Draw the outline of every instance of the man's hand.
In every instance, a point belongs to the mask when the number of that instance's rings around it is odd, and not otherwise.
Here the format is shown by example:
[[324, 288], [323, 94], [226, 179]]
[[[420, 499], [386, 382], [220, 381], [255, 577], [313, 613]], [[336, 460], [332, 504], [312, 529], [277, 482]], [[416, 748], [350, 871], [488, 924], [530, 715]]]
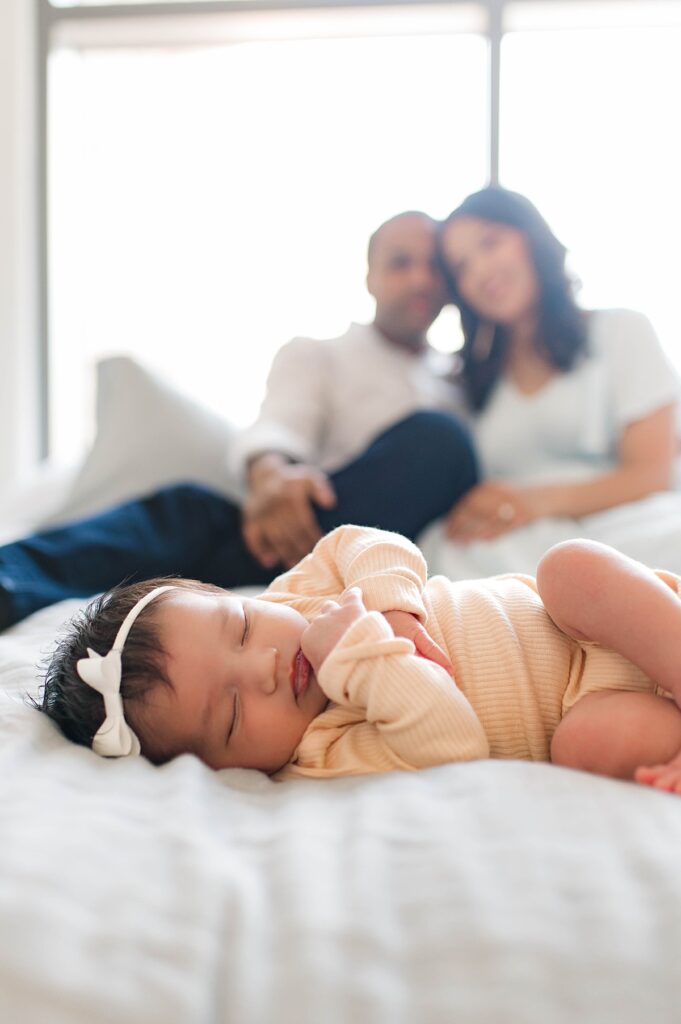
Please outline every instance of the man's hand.
[[542, 514], [533, 499], [534, 489], [520, 487], [503, 482], [490, 480], [475, 486], [460, 499], [450, 512], [445, 521], [445, 534], [449, 539], [462, 543], [480, 540], [491, 540], [532, 521]]
[[249, 473], [249, 492], [243, 508], [242, 534], [248, 549], [261, 564], [269, 568], [281, 563], [289, 569], [313, 549], [321, 534], [314, 512], [314, 504], [330, 509], [336, 502], [336, 495], [326, 475], [316, 468], [299, 464], [291, 464], [276, 456], [264, 456], [253, 465]]
[[382, 613], [392, 629], [395, 636], [400, 637], [405, 637], [413, 642], [418, 654], [444, 668], [454, 678], [454, 668], [448, 656], [442, 648], [434, 641], [425, 628], [413, 614], [407, 612], [394, 610]]
[[302, 634], [301, 645], [304, 654], [312, 666], [317, 676], [324, 662], [350, 626], [368, 613], [363, 603], [360, 588], [353, 587], [346, 591], [339, 602], [328, 600], [322, 606], [320, 613], [307, 627]]

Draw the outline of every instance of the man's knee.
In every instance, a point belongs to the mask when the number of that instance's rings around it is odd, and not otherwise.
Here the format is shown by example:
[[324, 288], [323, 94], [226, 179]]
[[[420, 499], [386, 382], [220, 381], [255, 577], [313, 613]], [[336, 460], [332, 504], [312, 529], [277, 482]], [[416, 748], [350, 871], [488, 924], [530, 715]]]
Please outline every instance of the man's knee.
[[165, 501], [185, 505], [190, 505], [206, 501], [220, 499], [220, 495], [209, 487], [201, 484], [190, 482], [183, 482], [165, 486], [153, 492], [144, 500], [153, 501]]
[[400, 425], [407, 429], [430, 439], [440, 438], [450, 442], [459, 442], [462, 438], [465, 443], [471, 443], [470, 432], [464, 422], [454, 414], [438, 410], [419, 410], [400, 421]]
[[409, 439], [410, 446], [417, 448], [421, 457], [431, 460], [436, 465], [444, 465], [450, 468], [455, 465], [463, 470], [467, 469], [471, 476], [471, 484], [477, 480], [477, 463], [472, 436], [466, 424], [453, 414], [435, 410], [421, 410], [402, 420], [398, 427]]
[[147, 496], [143, 501], [150, 515], [157, 519], [178, 521], [182, 523], [197, 523], [202, 522], [212, 525], [222, 524], [232, 509], [236, 512], [236, 508], [224, 496], [204, 485], [192, 483], [180, 483], [164, 487]]

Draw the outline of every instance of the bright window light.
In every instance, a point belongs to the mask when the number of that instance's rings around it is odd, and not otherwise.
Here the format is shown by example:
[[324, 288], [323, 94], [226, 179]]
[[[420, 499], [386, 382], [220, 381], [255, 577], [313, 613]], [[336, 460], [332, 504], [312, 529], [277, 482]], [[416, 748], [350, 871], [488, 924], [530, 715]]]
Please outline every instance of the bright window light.
[[[59, 45], [49, 63], [50, 332], [51, 450], [61, 460], [79, 456], [92, 431], [93, 363], [105, 354], [128, 352], [148, 363], [239, 425], [248, 422], [257, 411], [268, 366], [276, 349], [293, 334], [327, 337], [342, 332], [351, 320], [369, 319], [374, 309], [364, 287], [366, 241], [380, 221], [402, 209], [423, 209], [435, 216], [444, 216], [466, 193], [485, 184], [488, 159], [488, 47], [477, 32], [413, 31], [420, 11], [402, 8], [411, 12], [412, 31], [391, 33], [390, 13], [369, 12], [372, 34], [342, 33], [337, 37], [247, 41], [217, 46], [145, 48]], [[434, 333], [442, 348], [455, 342], [455, 320], [450, 316]]]
[[[678, 138], [678, 97], [681, 93], [681, 3], [645, 3], [551, 4], [509, 4], [506, 26], [518, 28], [505, 35], [502, 46], [500, 172], [502, 183], [531, 197], [570, 250], [572, 266], [583, 283], [580, 299], [586, 307], [626, 306], [639, 309], [651, 318], [670, 356], [681, 368], [681, 319], [678, 296], [679, 255], [677, 242], [681, 234], [681, 204], [679, 200], [681, 153]], [[559, 17], [562, 8], [573, 27], [566, 31]]]

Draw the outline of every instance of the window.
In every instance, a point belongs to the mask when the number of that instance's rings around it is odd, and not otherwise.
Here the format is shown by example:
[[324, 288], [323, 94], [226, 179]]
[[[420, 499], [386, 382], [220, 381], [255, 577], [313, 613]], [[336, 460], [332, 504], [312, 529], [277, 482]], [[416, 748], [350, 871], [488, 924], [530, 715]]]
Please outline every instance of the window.
[[[440, 217], [465, 195], [494, 179], [531, 197], [569, 249], [585, 306], [631, 306], [649, 314], [672, 358], [681, 366], [675, 241], [681, 232], [681, 155], [676, 139], [675, 97], [681, 92], [681, 0], [489, 0], [347, 6], [336, 0], [294, 10], [268, 0], [126, 2], [41, 0], [48, 71], [49, 321], [50, 449], [65, 460], [80, 454], [91, 430], [94, 362], [107, 353], [128, 352], [150, 363], [241, 425], [255, 414], [273, 351], [294, 333], [329, 337], [373, 312], [363, 284], [366, 238], [381, 220], [401, 209], [420, 208]], [[456, 339], [456, 317], [446, 311], [434, 327], [434, 342], [446, 348]]]
[[678, 307], [678, 240], [681, 236], [681, 206], [678, 183], [681, 179], [681, 149], [678, 142], [678, 97], [681, 92], [681, 3], [514, 3], [507, 5], [501, 59], [501, 119], [500, 176], [504, 184], [531, 197], [570, 250], [572, 266], [582, 281], [581, 301], [587, 306], [629, 306], [651, 317], [669, 354], [681, 368], [681, 334]]
[[[427, 8], [339, 11], [196, 20], [179, 37], [196, 34], [192, 45], [177, 45], [177, 24], [149, 19], [114, 26], [66, 24], [55, 36], [49, 67], [50, 125], [50, 327], [51, 449], [61, 457], [74, 456], [83, 446], [90, 412], [74, 394], [92, 397], [92, 365], [102, 354], [127, 351], [154, 365], [239, 424], [256, 414], [267, 369], [276, 348], [292, 335], [332, 336], [343, 331], [351, 319], [371, 318], [372, 306], [364, 286], [366, 241], [380, 221], [401, 209], [420, 208], [440, 217], [486, 177], [488, 156], [487, 115], [488, 43], [461, 12]], [[452, 344], [455, 327], [451, 320], [439, 330], [444, 344]], [[109, 45], [114, 30], [120, 45]]]

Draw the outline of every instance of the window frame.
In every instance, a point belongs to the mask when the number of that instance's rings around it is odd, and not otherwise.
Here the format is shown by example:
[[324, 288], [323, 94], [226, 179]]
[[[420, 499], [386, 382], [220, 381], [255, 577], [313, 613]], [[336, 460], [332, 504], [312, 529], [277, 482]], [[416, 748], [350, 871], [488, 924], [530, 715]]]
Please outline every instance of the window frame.
[[[161, 0], [157, 2], [102, 3], [57, 7], [48, 0], [34, 0], [37, 4], [37, 108], [36, 112], [37, 190], [38, 311], [37, 368], [39, 380], [39, 416], [38, 431], [40, 458], [49, 456], [49, 342], [48, 185], [48, 64], [54, 31], [68, 22], [145, 18], [199, 17], [257, 12], [308, 11], [350, 8], [412, 7], [421, 3], [446, 7], [474, 7], [482, 12], [484, 27], [480, 30], [489, 47], [489, 68], [487, 124], [489, 141], [488, 181], [493, 185], [499, 182], [501, 47], [504, 31], [504, 10], [516, 0]], [[583, 4], [585, 0], [524, 0], [538, 5]], [[621, 4], [622, 0], [599, 0], [603, 4]]]

